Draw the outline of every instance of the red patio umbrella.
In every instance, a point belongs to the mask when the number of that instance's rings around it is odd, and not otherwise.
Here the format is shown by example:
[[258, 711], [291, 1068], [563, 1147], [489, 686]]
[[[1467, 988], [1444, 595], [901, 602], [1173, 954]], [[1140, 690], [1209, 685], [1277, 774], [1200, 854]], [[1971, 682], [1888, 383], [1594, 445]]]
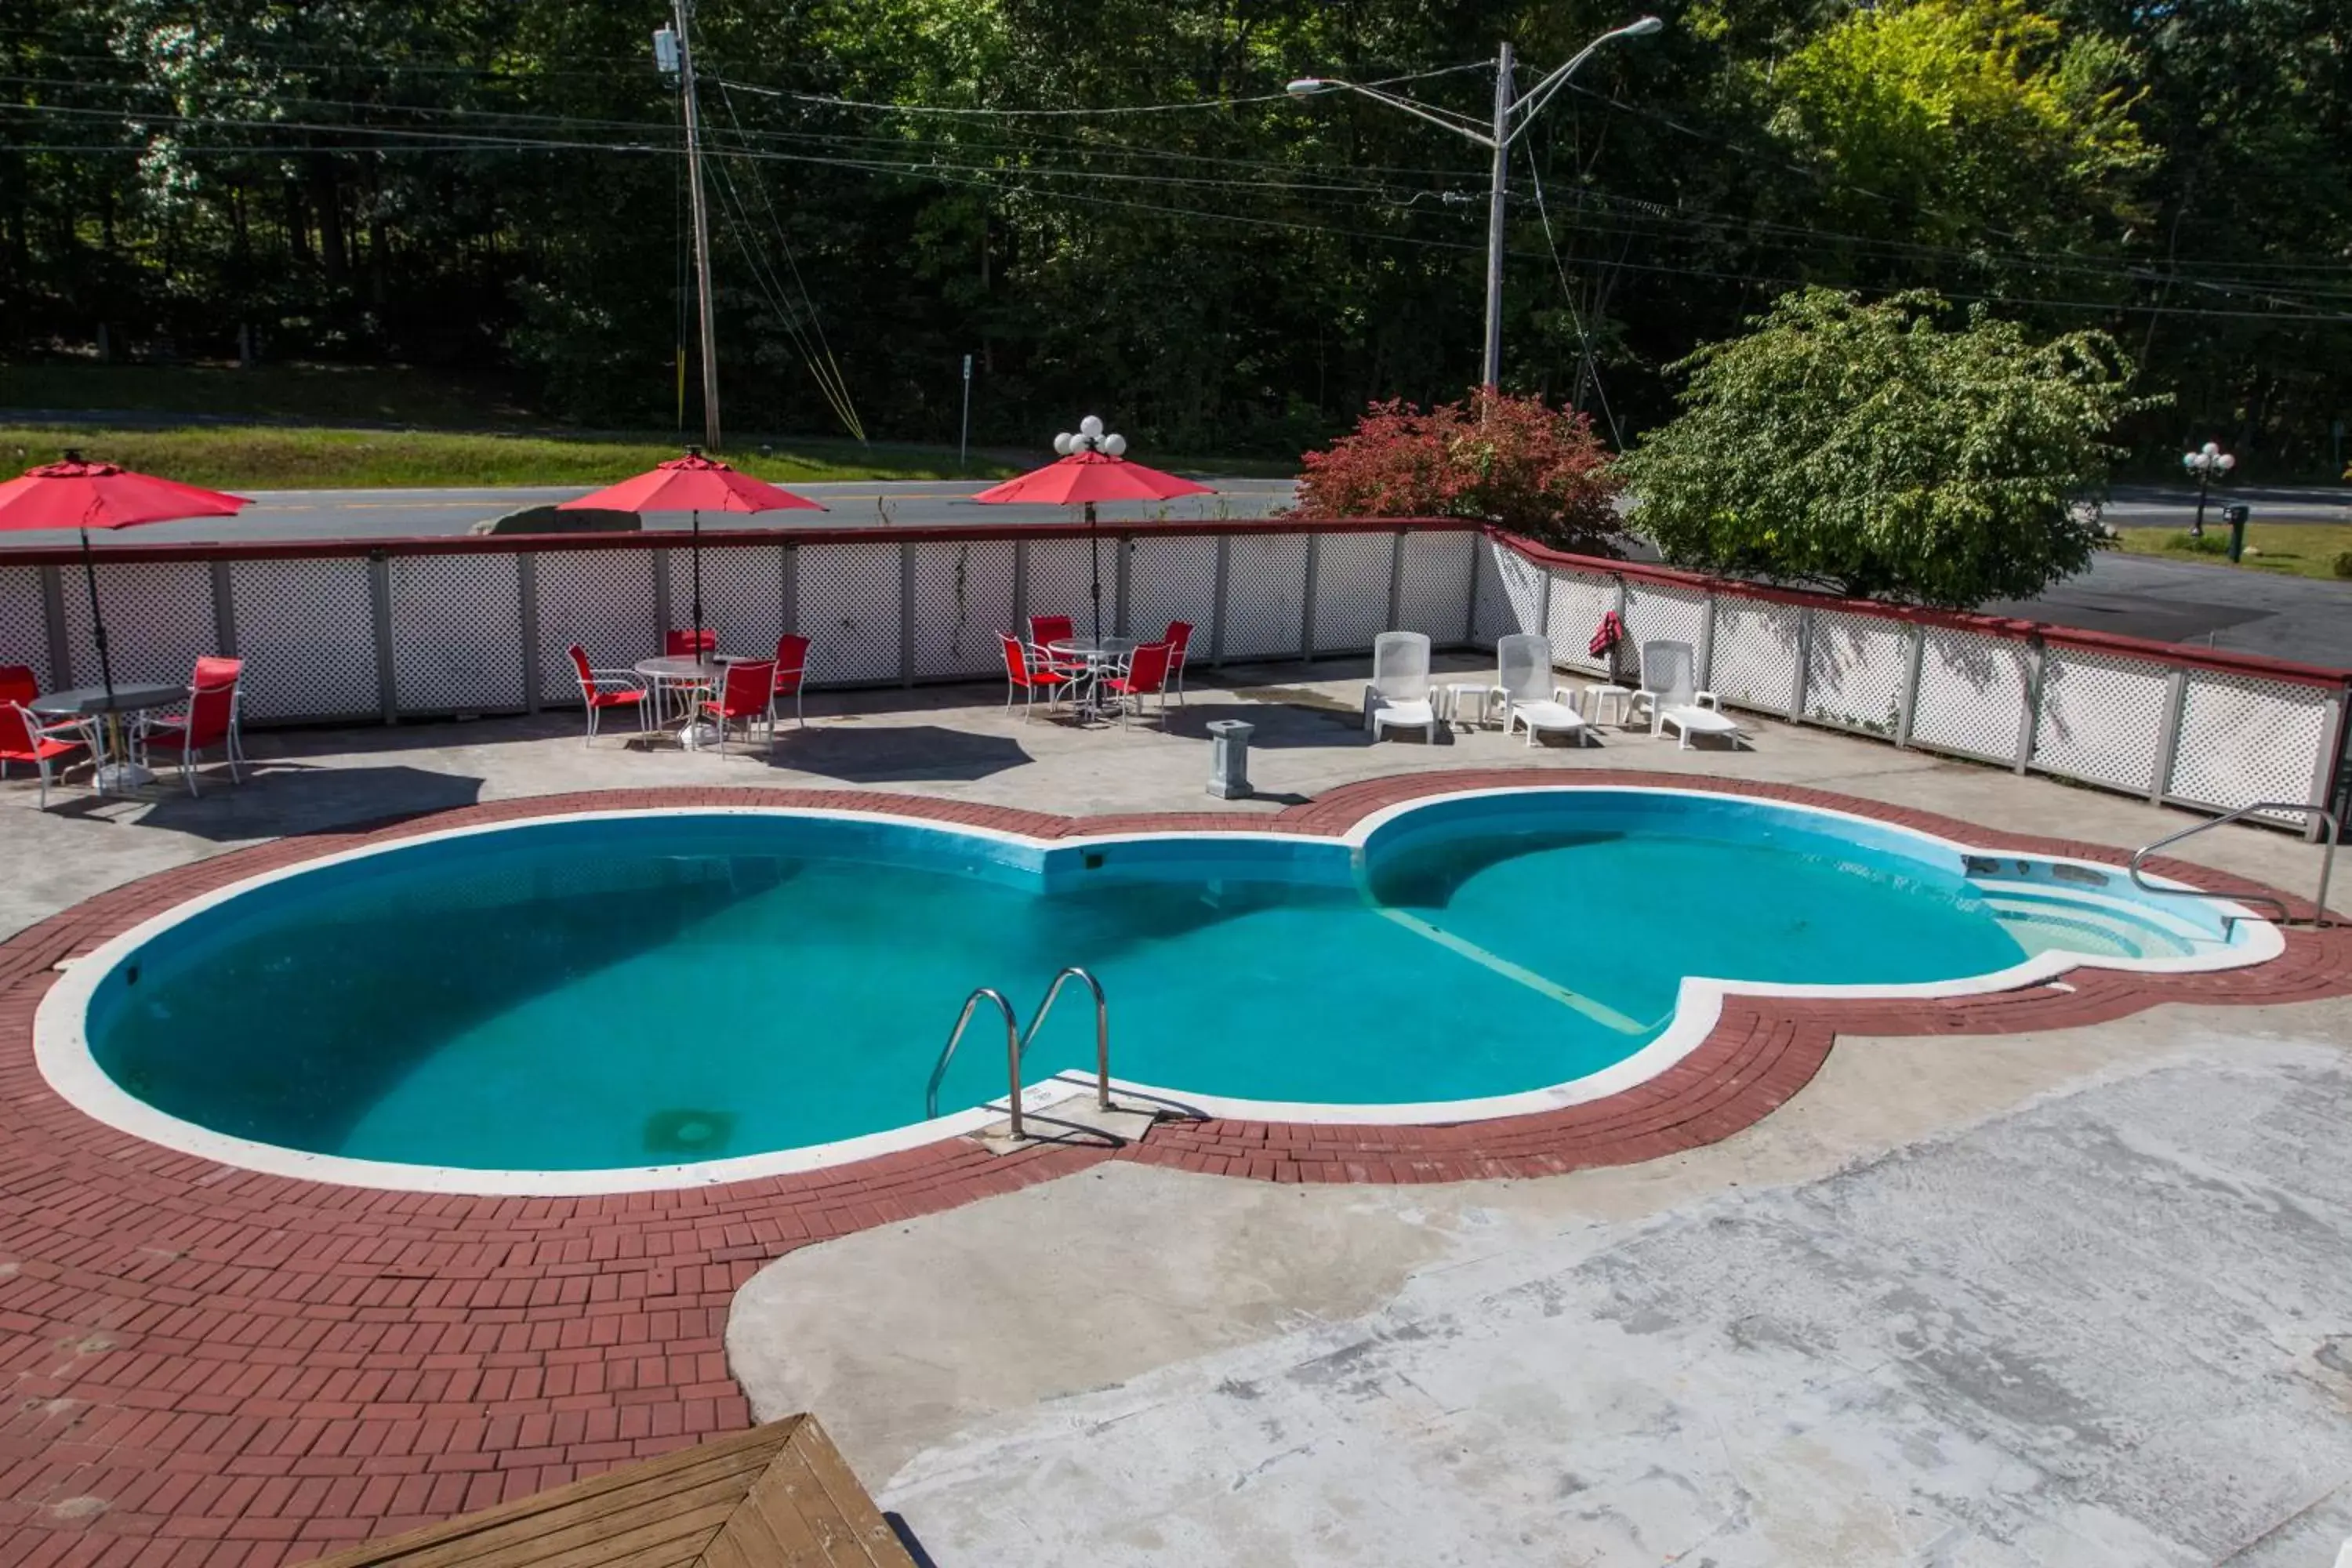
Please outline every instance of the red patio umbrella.
[[982, 491], [971, 499], [982, 504], [1029, 504], [1083, 505], [1090, 533], [1094, 639], [1099, 647], [1101, 637], [1100, 580], [1097, 503], [1110, 500], [1153, 500], [1214, 492], [1212, 488], [1127, 459], [1125, 437], [1105, 433], [1101, 420], [1090, 414], [1081, 423], [1079, 433], [1057, 435], [1055, 449], [1066, 454], [1057, 461]]
[[68, 450], [62, 461], [37, 467], [0, 485], [0, 531], [78, 529], [93, 633], [110, 706], [114, 695], [107, 634], [102, 620], [89, 535], [89, 529], [114, 529], [185, 518], [232, 515], [249, 504], [248, 499], [130, 471], [111, 463], [84, 461], [79, 452]]
[[605, 510], [646, 513], [688, 510], [692, 518], [691, 581], [693, 630], [698, 647], [703, 621], [699, 568], [699, 511], [745, 513], [782, 510], [825, 510], [822, 505], [744, 473], [690, 447], [684, 457], [661, 462], [654, 468], [601, 490], [559, 504], [558, 510]]

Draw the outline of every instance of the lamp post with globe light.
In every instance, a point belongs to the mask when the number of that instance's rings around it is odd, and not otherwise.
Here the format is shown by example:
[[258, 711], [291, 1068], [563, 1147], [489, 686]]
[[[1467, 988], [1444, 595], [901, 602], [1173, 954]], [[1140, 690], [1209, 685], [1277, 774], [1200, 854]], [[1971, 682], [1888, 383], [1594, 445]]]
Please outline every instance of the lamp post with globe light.
[[1334, 78], [1306, 77], [1289, 82], [1286, 90], [1294, 98], [1345, 89], [1371, 99], [1448, 130], [1490, 150], [1492, 153], [1482, 387], [1499, 386], [1503, 271], [1509, 148], [1552, 97], [1588, 59], [1612, 41], [1657, 34], [1664, 25], [1656, 16], [1644, 16], [1631, 23], [1601, 35], [1525, 93], [1514, 95], [1512, 49], [1507, 41], [1500, 46], [1491, 128], [1483, 128], [1467, 117], [1364, 85]]
[[2184, 454], [2182, 460], [2187, 471], [2196, 476], [2200, 486], [2196, 515], [2190, 531], [2191, 537], [2200, 539], [2204, 536], [2204, 520], [2210, 483], [2216, 477], [2228, 474], [2234, 467], [2234, 457], [2220, 449], [2217, 444], [2208, 441], [2199, 449]]
[[[1090, 414], [1083, 418], [1076, 433], [1057, 433], [1053, 447], [1058, 456], [1068, 457], [1092, 452], [1115, 459], [1123, 458], [1128, 447], [1124, 436], [1107, 432], [1100, 418]], [[1090, 561], [1090, 590], [1095, 646], [1099, 647], [1102, 639], [1101, 589], [1098, 528], [1095, 502], [1085, 503], [1085, 515], [1089, 530]]]

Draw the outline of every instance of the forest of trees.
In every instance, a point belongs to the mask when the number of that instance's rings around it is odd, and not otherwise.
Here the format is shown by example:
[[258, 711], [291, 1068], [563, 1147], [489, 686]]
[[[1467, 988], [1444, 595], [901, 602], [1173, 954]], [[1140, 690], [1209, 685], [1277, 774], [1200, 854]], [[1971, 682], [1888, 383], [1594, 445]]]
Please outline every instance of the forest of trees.
[[[708, 128], [724, 395], [731, 426], [952, 440], [962, 354], [977, 356], [974, 439], [1032, 443], [1093, 409], [1156, 450], [1296, 451], [1344, 427], [1373, 398], [1453, 399], [1478, 376], [1487, 172], [1479, 148], [1357, 95], [1286, 96], [1291, 77], [1340, 76], [1483, 116], [1498, 39], [1513, 41], [1528, 82], [1634, 9], [1506, 0], [704, 0], [692, 28]], [[2038, 335], [2103, 327], [2141, 367], [2135, 394], [2168, 399], [2128, 429], [2142, 462], [2217, 437], [2271, 476], [2340, 468], [2341, 418], [2352, 415], [2352, 91], [2342, 0], [1666, 0], [1664, 33], [1607, 49], [1545, 111], [1513, 159], [1504, 383], [1584, 407], [1612, 443], [1669, 416], [1676, 384], [1663, 368], [1806, 282], [1982, 302]], [[663, 0], [13, 0], [0, 26], [0, 353], [149, 355], [270, 357], [415, 363], [503, 380], [551, 416], [610, 426], [670, 424], [689, 280], [677, 93], [652, 59]]]

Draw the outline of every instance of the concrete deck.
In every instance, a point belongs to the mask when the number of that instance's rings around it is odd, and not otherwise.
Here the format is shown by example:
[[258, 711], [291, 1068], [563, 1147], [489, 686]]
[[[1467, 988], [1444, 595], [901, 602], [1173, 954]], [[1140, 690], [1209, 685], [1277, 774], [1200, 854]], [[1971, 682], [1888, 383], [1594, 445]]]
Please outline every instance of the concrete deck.
[[[788, 1409], [814, 1408], [938, 1563], [2325, 1563], [2352, 1525], [2352, 1170], [2340, 1131], [2352, 1107], [2352, 1000], [2222, 1007], [2173, 1005], [2055, 1033], [1848, 1036], [1794, 1100], [1724, 1142], [1612, 1170], [1433, 1185], [1276, 1185], [1064, 1150], [999, 1160], [967, 1143], [831, 1184], [810, 1180], [575, 1203], [425, 1200], [252, 1177], [171, 1155], [77, 1118], [9, 1057], [0, 1114], [0, 1343], [13, 1412], [0, 1427], [0, 1561], [270, 1568], [362, 1531], [446, 1516]], [[117, 885], [249, 845], [437, 808], [584, 790], [730, 784], [882, 790], [1062, 813], [1268, 812], [1382, 775], [1482, 766], [1700, 774], [1824, 789], [2020, 833], [2136, 847], [2192, 819], [2120, 797], [1765, 721], [1743, 753], [1612, 732], [1586, 751], [1477, 734], [1367, 745], [1355, 724], [1356, 669], [1234, 669], [1155, 731], [1081, 731], [1003, 716], [980, 688], [822, 698], [769, 760], [581, 747], [572, 715], [383, 731], [257, 733], [248, 786], [34, 812], [29, 782], [0, 784], [0, 820], [17, 875], [0, 893], [0, 929], [15, 931]], [[2235, 827], [2193, 841], [2200, 862], [2301, 892], [2316, 852], [2286, 834]], [[1256, 722], [1255, 801], [1206, 796], [1208, 719]], [[27, 1017], [51, 956], [45, 949], [0, 996], [0, 1026]], [[104, 921], [134, 918], [153, 888], [117, 896]]]
[[[137, 799], [105, 799], [68, 787], [38, 813], [34, 781], [18, 772], [0, 783], [0, 833], [14, 852], [15, 874], [0, 882], [0, 937], [117, 884], [245, 845], [473, 804], [587, 790], [673, 786], [799, 786], [881, 790], [1084, 816], [1154, 810], [1269, 812], [1343, 784], [1386, 774], [1489, 766], [1655, 770], [1808, 785], [2041, 835], [2134, 848], [2197, 819], [2121, 796], [1778, 721], [1753, 719], [1754, 749], [1735, 752], [1711, 742], [1681, 752], [1671, 740], [1604, 729], [1601, 746], [1528, 745], [1490, 729], [1450, 734], [1433, 746], [1414, 735], [1369, 743], [1357, 723], [1363, 671], [1360, 661], [1203, 669], [1187, 703], [1171, 709], [1165, 735], [1150, 727], [1084, 729], [1002, 710], [998, 685], [811, 695], [807, 730], [784, 729], [772, 757], [686, 752], [667, 742], [648, 749], [609, 735], [583, 749], [576, 713], [372, 729], [257, 731], [247, 738], [256, 774], [241, 788], [210, 769], [193, 801], [173, 784]], [[2263, 828], [2230, 827], [2193, 839], [2182, 857], [2307, 895], [2316, 876], [2316, 852], [2288, 835]], [[1257, 798], [1223, 803], [1207, 795], [1208, 722], [1224, 717], [1255, 723], [1251, 771]], [[1460, 657], [1440, 666], [1472, 674], [1491, 667]]]

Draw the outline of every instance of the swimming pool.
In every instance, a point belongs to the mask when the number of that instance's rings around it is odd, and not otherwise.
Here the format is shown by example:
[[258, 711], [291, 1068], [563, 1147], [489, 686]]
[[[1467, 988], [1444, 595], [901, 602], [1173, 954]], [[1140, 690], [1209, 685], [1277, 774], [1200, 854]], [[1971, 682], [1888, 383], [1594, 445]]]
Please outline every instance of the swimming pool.
[[[1864, 817], [1699, 791], [1542, 786], [1441, 796], [1375, 815], [1344, 837], [1194, 833], [1045, 841], [896, 816], [761, 809], [587, 814], [425, 837], [324, 860], [229, 888], [131, 931], [71, 969], [45, 1002], [36, 1035], [49, 1080], [88, 1111], [161, 1142], [241, 1164], [376, 1185], [551, 1193], [675, 1185], [820, 1164], [968, 1130], [1000, 1117], [1005, 1064], [976, 1029], [941, 1084], [940, 1119], [924, 1121], [925, 1088], [949, 1025], [974, 985], [998, 985], [1027, 1010], [1057, 969], [1084, 964], [1110, 995], [1114, 1072], [1123, 1085], [1190, 1109], [1289, 1121], [1461, 1121], [1594, 1099], [1658, 1073], [1703, 1038], [1724, 991], [1940, 994], [2028, 983], [2081, 963], [2172, 970], [2256, 962], [2277, 952], [2278, 933], [2207, 900], [2148, 897], [2110, 868], [1985, 854]], [[1070, 997], [1032, 1044], [1027, 1079], [1092, 1065], [1092, 1016]]]

